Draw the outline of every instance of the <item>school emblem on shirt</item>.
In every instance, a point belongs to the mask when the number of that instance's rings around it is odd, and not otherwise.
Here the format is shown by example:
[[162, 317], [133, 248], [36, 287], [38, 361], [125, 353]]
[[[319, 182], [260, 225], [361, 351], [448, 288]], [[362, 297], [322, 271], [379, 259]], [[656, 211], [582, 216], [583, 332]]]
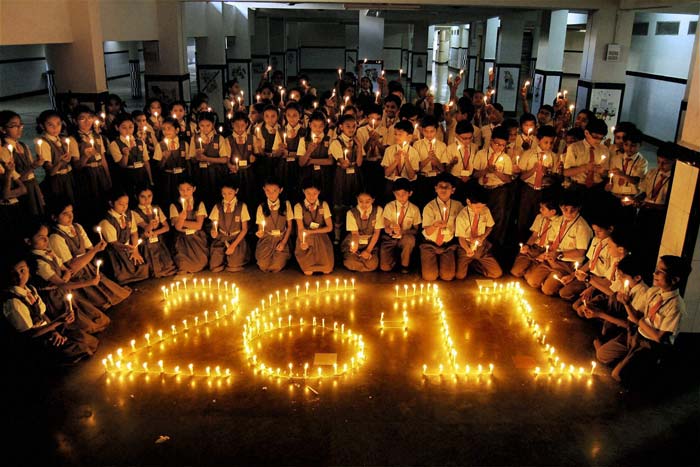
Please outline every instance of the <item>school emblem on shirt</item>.
[[218, 151], [219, 147], [219, 144], [217, 143], [213, 143], [213, 149], [217, 149]]
[[234, 219], [235, 222], [240, 222], [240, 216], [235, 216]]

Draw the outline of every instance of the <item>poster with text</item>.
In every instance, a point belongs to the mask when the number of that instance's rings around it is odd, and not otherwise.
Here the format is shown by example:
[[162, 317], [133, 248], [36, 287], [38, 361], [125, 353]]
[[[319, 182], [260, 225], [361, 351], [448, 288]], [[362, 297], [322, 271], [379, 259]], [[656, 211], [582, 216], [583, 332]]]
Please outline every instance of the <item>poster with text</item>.
[[591, 92], [590, 102], [589, 107], [597, 117], [605, 121], [608, 127], [614, 126], [618, 120], [622, 94], [622, 90], [618, 89], [600, 89], [594, 88]]

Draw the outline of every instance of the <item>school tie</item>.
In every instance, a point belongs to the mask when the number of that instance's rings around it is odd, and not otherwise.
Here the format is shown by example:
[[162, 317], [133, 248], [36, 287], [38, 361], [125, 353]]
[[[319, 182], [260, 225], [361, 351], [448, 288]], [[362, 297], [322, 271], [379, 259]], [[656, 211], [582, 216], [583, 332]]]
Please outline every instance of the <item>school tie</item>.
[[661, 174], [658, 179], [656, 185], [653, 187], [651, 195], [651, 201], [655, 201], [660, 193], [667, 178], [665, 175]]
[[463, 165], [464, 170], [468, 170], [470, 157], [470, 154], [468, 146], [464, 148], [466, 149], [462, 155], [462, 159]]
[[271, 211], [275, 211], [279, 210], [280, 203], [279, 200], [278, 200], [273, 203], [268, 202], [268, 205]]
[[542, 187], [543, 173], [543, 166], [542, 157], [544, 153], [539, 153], [538, 156], [538, 160], [536, 165], [535, 180], [534, 185], [536, 189], [541, 189]]
[[480, 218], [480, 214], [479, 213], [475, 213], [474, 217], [471, 224], [471, 238], [473, 239], [477, 237], [478, 237], [478, 227]]
[[544, 223], [541, 230], [538, 240], [538, 246], [542, 247], [545, 244], [547, 236], [548, 231], [551, 225], [551, 220], [547, 218], [548, 219], [544, 219]]
[[232, 211], [231, 204], [232, 204], [231, 202], [227, 202], [226, 204], [225, 202], [225, 207], [224, 212], [227, 213], [231, 213]]
[[405, 218], [406, 212], [406, 206], [401, 206], [401, 208], [398, 220], [398, 225], [401, 227]]
[[77, 232], [73, 225], [71, 225], [70, 228], [70, 236], [73, 237], [77, 236]]
[[[594, 182], [594, 173], [591, 169], [587, 173], [585, 182], [585, 186], [588, 188], [592, 187]], [[589, 163], [594, 163], [595, 161], [595, 152], [593, 147], [591, 146], [589, 149]]]
[[[436, 243], [439, 247], [440, 246], [444, 243], [444, 237], [443, 228], [440, 228], [436, 236]], [[441, 216], [441, 220], [447, 220], [442, 216]]]
[[660, 308], [662, 303], [662, 299], [661, 295], [657, 295], [658, 299], [656, 301], [653, 305], [650, 305], [649, 310], [648, 316], [649, 320], [652, 325], [654, 324], [654, 319]]
[[563, 221], [558, 234], [556, 238], [551, 247], [552, 252], [553, 251], [557, 251], [560, 244], [567, 230], [567, 228], [569, 221], [567, 220], [563, 220]]
[[[626, 158], [623, 160], [622, 169], [623, 173], [627, 176], [627, 170], [628, 164], [630, 160]], [[618, 186], [622, 186], [626, 184], [626, 182], [622, 177], [618, 177]]]
[[126, 216], [124, 215], [120, 215], [119, 220], [120, 226], [122, 229], [126, 228]]
[[600, 253], [604, 244], [601, 240], [597, 245], [592, 258], [589, 266], [589, 270], [593, 270], [595, 267], [599, 259]]

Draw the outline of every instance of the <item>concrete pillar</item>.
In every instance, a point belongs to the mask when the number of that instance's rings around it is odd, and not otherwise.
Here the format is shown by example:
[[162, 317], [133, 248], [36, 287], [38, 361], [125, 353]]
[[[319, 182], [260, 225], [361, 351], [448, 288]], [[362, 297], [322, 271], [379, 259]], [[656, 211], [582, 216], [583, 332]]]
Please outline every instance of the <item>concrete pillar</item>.
[[183, 15], [183, 3], [160, 0], [156, 4], [156, 8], [158, 20], [157, 41], [143, 41], [145, 68], [145, 84], [146, 98], [157, 97], [168, 103], [177, 100], [190, 100], [190, 79], [187, 64], [187, 42], [184, 34]]
[[107, 97], [107, 87], [104, 57], [102, 23], [99, 3], [87, 0], [75, 0], [65, 4], [71, 23], [73, 42], [65, 44], [51, 44], [46, 46], [46, 56], [48, 69], [54, 72], [54, 83], [57, 93], [57, 106], [61, 109], [69, 92], [82, 103], [90, 104], [98, 111], [99, 103]]
[[531, 111], [536, 114], [541, 106], [545, 104], [551, 104], [560, 90], [563, 73], [563, 64], [567, 27], [568, 10], [559, 10], [550, 12], [546, 11], [542, 12], [537, 52], [537, 62], [534, 81], [532, 87], [532, 100]]
[[299, 55], [298, 51], [299, 43], [299, 30], [298, 23], [294, 22], [286, 22], [286, 37], [287, 45], [285, 66], [286, 68], [288, 82], [296, 78], [299, 73]]
[[584, 108], [588, 108], [604, 119], [609, 126], [615, 125], [618, 121], [624, 96], [626, 71], [635, 11], [623, 11], [613, 7], [606, 7], [589, 13], [582, 61], [581, 76], [578, 82], [576, 101], [576, 111]]
[[450, 28], [440, 27], [442, 28], [436, 29], [436, 40], [437, 44], [435, 58], [435, 62], [441, 65], [448, 64], [449, 60], [450, 38]]
[[696, 30], [691, 62], [687, 81], [685, 98], [681, 105], [681, 116], [678, 143], [695, 151], [700, 151], [700, 31]]
[[269, 25], [270, 63], [274, 70], [281, 70], [285, 75], [285, 83], [287, 74], [285, 61], [286, 43], [286, 35], [285, 20], [282, 18], [269, 18]]
[[484, 29], [482, 22], [471, 22], [469, 30], [469, 44], [467, 56], [467, 68], [465, 72], [466, 78], [466, 87], [471, 88], [476, 88], [477, 86], [478, 67], [482, 46], [482, 41]]
[[429, 26], [427, 22], [424, 23], [414, 23], [413, 41], [411, 55], [410, 77], [413, 84], [424, 84], [427, 82], [428, 60], [428, 32]]
[[495, 101], [501, 104], [507, 113], [515, 113], [519, 102], [520, 77], [523, 37], [525, 21], [521, 16], [511, 15], [501, 17], [495, 68], [495, 82], [494, 86], [496, 90]]
[[489, 18], [486, 22], [484, 38], [481, 77], [481, 89], [485, 92], [489, 85], [489, 70], [495, 67], [496, 55], [496, 51], [498, 40], [498, 31], [500, 23], [500, 19], [497, 17], [493, 18]]
[[226, 39], [224, 32], [223, 3], [219, 2], [205, 2], [204, 7], [204, 16], [206, 36], [195, 37], [196, 51], [197, 81], [198, 91], [209, 95], [209, 104], [220, 116], [224, 116], [223, 100], [225, 93], [226, 72]]
[[249, 8], [242, 3], [237, 2], [233, 4], [232, 20], [233, 26], [233, 36], [227, 41], [226, 60], [228, 71], [228, 79], [237, 79], [241, 88], [244, 92], [245, 101], [250, 104], [254, 98], [254, 91], [253, 86], [258, 85], [252, 83], [251, 76], [251, 25], [252, 19], [249, 14]]
[[381, 60], [383, 56], [384, 34], [384, 18], [367, 16], [368, 10], [359, 10], [359, 57], [366, 58], [369, 60]]
[[259, 84], [262, 76], [270, 64], [270, 25], [268, 17], [259, 17], [256, 12], [249, 10], [250, 14], [254, 16], [254, 29], [251, 35], [252, 81], [253, 88], [252, 92], [256, 92], [257, 87]]

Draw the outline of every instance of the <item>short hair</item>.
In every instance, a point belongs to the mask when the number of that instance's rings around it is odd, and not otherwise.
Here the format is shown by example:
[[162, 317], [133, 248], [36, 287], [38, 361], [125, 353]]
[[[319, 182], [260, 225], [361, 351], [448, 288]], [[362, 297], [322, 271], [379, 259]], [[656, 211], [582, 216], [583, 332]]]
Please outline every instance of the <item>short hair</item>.
[[601, 119], [595, 118], [588, 122], [586, 129], [590, 134], [596, 134], [605, 136], [608, 132], [608, 127], [606, 123]]
[[505, 120], [504, 120], [501, 125], [501, 126], [505, 128], [510, 132], [510, 130], [519, 128], [520, 126], [517, 120], [510, 118]]
[[406, 103], [401, 106], [399, 110], [399, 114], [398, 115], [400, 119], [410, 119], [419, 115], [420, 111], [418, 107], [410, 103]]
[[477, 203], [480, 204], [487, 204], [488, 200], [488, 194], [484, 188], [480, 185], [475, 185], [467, 192], [467, 200], [473, 204]]
[[435, 181], [435, 185], [440, 184], [438, 183], [444, 182], [449, 183], [452, 187], [456, 187], [455, 177], [450, 174], [451, 173], [445, 172], [443, 172], [434, 177]]
[[581, 141], [586, 138], [585, 137], [584, 130], [579, 127], [574, 127], [570, 129], [566, 132], [566, 136], [570, 136], [577, 140], [577, 141]]
[[216, 115], [212, 112], [200, 112], [197, 117], [197, 122], [204, 121], [208, 121], [214, 124], [216, 124]]
[[232, 121], [234, 123], [238, 121], [245, 121], [247, 124], [249, 121], [248, 116], [245, 112], [239, 111], [237, 111], [233, 114]]
[[406, 120], [401, 120], [394, 125], [394, 130], [404, 131], [409, 134], [413, 134], [414, 130], [414, 128], [410, 121]]
[[618, 262], [617, 267], [618, 271], [622, 273], [626, 274], [632, 277], [641, 276], [644, 274], [644, 268], [638, 256], [634, 255], [627, 255], [622, 259]]
[[689, 261], [685, 258], [671, 255], [664, 255], [659, 259], [663, 262], [667, 269], [667, 276], [677, 278], [680, 283], [686, 280], [692, 271], [692, 268]]
[[345, 123], [345, 122], [350, 121], [356, 122], [356, 118], [352, 115], [344, 114], [342, 115], [341, 115], [337, 121], [337, 125], [339, 126]]
[[506, 127], [502, 126], [498, 126], [493, 129], [491, 137], [491, 140], [496, 139], [501, 139], [507, 141], [508, 141], [509, 137], [509, 131]]
[[539, 112], [540, 111], [546, 111], [550, 113], [550, 115], [554, 115], [554, 109], [551, 105], [547, 104], [540, 106]]
[[520, 117], [519, 122], [521, 127], [524, 123], [529, 122], [536, 122], [537, 121], [535, 115], [534, 115], [530, 113], [523, 113]]
[[413, 191], [411, 182], [407, 179], [402, 177], [401, 178], [397, 178], [393, 183], [392, 188], [392, 192], [397, 192], [395, 191], [403, 190], [408, 192], [412, 192]]
[[231, 176], [229, 177], [224, 177], [221, 181], [219, 185], [219, 191], [223, 188], [230, 188], [235, 190], [238, 191], [240, 187], [240, 182], [238, 177], [235, 177]]
[[636, 130], [637, 128], [635, 124], [631, 122], [623, 121], [625, 122], [619, 122], [614, 128], [614, 134], [621, 133], [619, 132], [627, 133], [631, 131]]
[[624, 248], [628, 252], [632, 251], [634, 244], [634, 240], [633, 235], [630, 229], [624, 226], [617, 226], [610, 234], [610, 240], [618, 246]]
[[460, 113], [468, 115], [470, 120], [475, 113], [475, 109], [471, 99], [463, 95], [457, 102], [457, 107]]
[[472, 124], [468, 121], [467, 120], [463, 120], [463, 121], [458, 122], [455, 129], [455, 132], [457, 135], [470, 133], [474, 133], [474, 128]]
[[671, 160], [676, 160], [678, 157], [676, 144], [672, 142], [664, 142], [657, 148], [657, 156], [660, 157]]
[[363, 111], [364, 115], [375, 114], [382, 116], [382, 108], [379, 104], [373, 103], [371, 103], [364, 106], [364, 110]]
[[641, 144], [643, 140], [643, 136], [642, 132], [635, 128], [633, 130], [626, 132], [623, 138], [624, 143], [625, 142], [629, 142], [628, 141], [634, 144]]
[[544, 125], [540, 127], [539, 127], [537, 131], [537, 139], [541, 139], [545, 137], [549, 137], [556, 138], [557, 134], [555, 129], [553, 126], [549, 125]]
[[439, 125], [437, 119], [432, 115], [428, 115], [424, 116], [421, 122], [421, 127], [425, 128], [426, 127], [433, 127], [437, 129], [438, 125]]
[[559, 200], [559, 206], [568, 206], [576, 208], [581, 208], [582, 204], [580, 197], [575, 191], [571, 190], [565, 190], [562, 194]]
[[561, 214], [561, 210], [560, 209], [559, 204], [556, 198], [550, 195], [550, 196], [543, 197], [541, 201], [540, 200], [540, 204], [544, 205], [547, 209], [556, 211], [557, 215]]
[[116, 116], [113, 126], [117, 128], [123, 123], [129, 121], [127, 122], [132, 122], [132, 125], [134, 123], [130, 114], [125, 113], [121, 113]]
[[384, 106], [388, 103], [394, 103], [399, 109], [401, 106], [401, 100], [398, 96], [391, 94], [390, 94], [384, 98]]
[[502, 105], [499, 103], [495, 103], [491, 104], [492, 107], [501, 113], [504, 113], [504, 109]]

